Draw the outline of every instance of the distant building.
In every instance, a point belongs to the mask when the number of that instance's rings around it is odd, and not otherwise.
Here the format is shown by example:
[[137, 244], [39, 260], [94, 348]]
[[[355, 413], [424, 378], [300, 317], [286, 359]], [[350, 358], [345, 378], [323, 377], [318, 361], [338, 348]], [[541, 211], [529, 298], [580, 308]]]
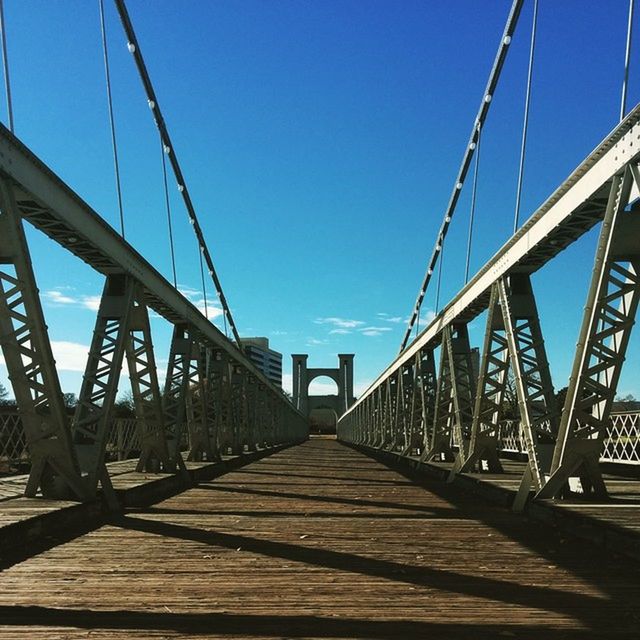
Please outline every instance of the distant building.
[[249, 338], [242, 338], [241, 341], [245, 354], [264, 375], [277, 386], [282, 387], [282, 354], [269, 348], [269, 340], [265, 337], [251, 337]]

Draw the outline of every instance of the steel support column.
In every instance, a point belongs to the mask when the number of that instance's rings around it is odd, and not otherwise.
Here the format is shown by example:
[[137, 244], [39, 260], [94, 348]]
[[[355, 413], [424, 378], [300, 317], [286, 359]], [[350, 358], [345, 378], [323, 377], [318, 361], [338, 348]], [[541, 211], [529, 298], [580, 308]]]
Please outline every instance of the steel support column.
[[131, 313], [131, 322], [128, 341], [126, 347], [126, 355], [141, 445], [141, 453], [137, 467], [138, 471], [162, 471], [173, 473], [177, 466], [186, 478], [186, 469], [178, 448], [173, 457], [169, 451], [165, 429], [165, 419], [159, 387], [147, 308], [142, 299], [141, 295], [137, 295]]
[[607, 490], [598, 464], [609, 422], [611, 408], [615, 395], [637, 309], [640, 293], [640, 208], [636, 204], [627, 211], [633, 183], [640, 187], [640, 176], [636, 165], [627, 167], [624, 174], [615, 177], [598, 242], [593, 273], [562, 417], [549, 480], [538, 491], [537, 498], [557, 497], [565, 488], [572, 475], [580, 476], [582, 492], [600, 498], [606, 497]]
[[18, 406], [32, 463], [25, 494], [32, 498], [40, 487], [45, 497], [88, 499], [92, 495], [81, 478], [75, 452], [72, 445], [70, 428], [45, 322], [21, 217], [15, 202], [13, 190], [4, 180], [0, 180], [0, 264], [9, 267], [0, 269], [0, 343]]
[[468, 451], [475, 393], [475, 383], [467, 328], [465, 324], [448, 325], [443, 329], [440, 374], [438, 382], [437, 400], [431, 442], [422, 457], [423, 460], [433, 460], [437, 455], [448, 461], [454, 460], [452, 444], [456, 445], [459, 450]]
[[469, 471], [486, 461], [489, 471], [496, 474], [503, 471], [498, 455], [498, 446], [500, 427], [508, 379], [509, 362], [507, 341], [504, 332], [504, 324], [498, 301], [499, 297], [499, 289], [495, 284], [491, 291], [479, 377], [472, 422], [470, 445], [466, 456], [464, 449], [459, 449], [449, 479], [453, 480], [456, 474]]
[[136, 286], [132, 278], [123, 274], [114, 274], [107, 276], [102, 295], [72, 427], [73, 441], [82, 474], [86, 476], [86, 481], [90, 491], [94, 494], [99, 480], [107, 492], [113, 493], [105, 466], [105, 455], [106, 445], [113, 419], [113, 413], [129, 332]]
[[216, 457], [211, 445], [208, 414], [209, 408], [207, 393], [206, 375], [207, 355], [206, 349], [200, 344], [194, 341], [191, 346], [191, 351], [188, 366], [188, 381], [186, 401], [187, 421], [189, 432], [189, 447], [188, 461], [213, 461]]
[[514, 510], [521, 510], [529, 495], [530, 489], [539, 490], [545, 481], [551, 465], [551, 458], [558, 428], [558, 415], [553, 387], [536, 305], [529, 276], [525, 274], [513, 274], [508, 278], [501, 278], [497, 283], [509, 354], [510, 365], [514, 375], [520, 422], [528, 458], [528, 462], [513, 506]]
[[403, 455], [413, 455], [422, 454], [426, 448], [427, 429], [433, 424], [437, 383], [434, 354], [430, 348], [417, 352], [414, 361], [414, 374], [410, 405], [408, 428]]

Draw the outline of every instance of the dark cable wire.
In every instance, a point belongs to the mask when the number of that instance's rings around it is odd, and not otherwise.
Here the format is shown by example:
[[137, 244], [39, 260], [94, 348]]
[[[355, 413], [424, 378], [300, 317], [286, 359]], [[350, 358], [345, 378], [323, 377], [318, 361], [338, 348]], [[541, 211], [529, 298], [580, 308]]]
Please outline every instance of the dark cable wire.
[[473, 177], [469, 224], [465, 269], [465, 274], [464, 283], [467, 284], [469, 275], [473, 228], [476, 204], [477, 188], [480, 155], [481, 133], [480, 127], [478, 128], [476, 148], [474, 172]]
[[526, 94], [523, 121], [521, 145], [517, 186], [513, 231], [515, 233], [518, 229], [521, 204], [521, 198], [523, 182], [529, 117], [530, 102], [534, 61], [535, 47], [537, 26], [538, 0], [534, 0], [533, 5], [533, 13], [529, 57], [527, 79]]
[[624, 76], [622, 90], [620, 114], [620, 121], [622, 121], [626, 112], [627, 90], [628, 82], [630, 58], [632, 39], [632, 32], [634, 8], [634, 0], [630, 0], [629, 5], [627, 33], [625, 56], [625, 61]]
[[510, 42], [517, 24], [524, 0], [514, 0], [512, 5], [494, 62], [473, 127], [471, 136], [466, 148], [461, 165], [437, 238], [436, 246], [432, 252], [422, 284], [411, 315], [405, 334], [400, 347], [401, 352], [406, 346], [417, 318], [439, 256], [439, 251], [437, 247], [442, 246], [458, 201], [473, 155], [472, 143], [477, 142], [476, 135], [478, 128], [483, 126], [506, 58]]
[[161, 150], [161, 155], [163, 175], [163, 180], [167, 219], [172, 270], [174, 287], [177, 289], [177, 274], [175, 256], [175, 252], [173, 234], [170, 201], [167, 176], [165, 155], [167, 147], [160, 138]]
[[444, 239], [443, 239], [439, 253], [440, 253], [440, 256], [438, 264], [438, 274], [436, 291], [435, 302], [435, 313], [437, 314], [439, 311], [439, 305], [441, 286], [441, 281], [443, 268], [444, 252]]
[[113, 157], [116, 185], [120, 224], [120, 230], [122, 238], [125, 237], [123, 205], [122, 198], [120, 172], [119, 165], [115, 123], [113, 108], [108, 51], [103, 0], [98, 0], [99, 7], [101, 27], [102, 42], [107, 94]]
[[209, 319], [208, 312], [208, 306], [206, 288], [205, 280], [203, 259], [201, 247], [198, 248], [199, 254], [199, 260], [201, 280], [203, 294], [204, 310], [204, 314], [207, 319]]
[[6, 27], [3, 5], [3, 0], [0, 0], [0, 28], [2, 43], [2, 52], [3, 66], [5, 85], [9, 130], [14, 134], [14, 124], [11, 91], [7, 48]]
[[114, 0], [128, 41], [128, 48], [134, 58], [147, 98], [149, 106], [154, 116], [154, 120], [162, 138], [166, 143], [168, 150], [167, 154], [188, 214], [189, 220], [192, 225], [203, 257], [214, 285], [223, 310], [227, 316], [235, 340], [239, 348], [242, 348], [240, 336], [231, 314], [229, 306], [216, 271], [201, 228], [181, 169], [164, 119], [140, 49], [124, 0]]

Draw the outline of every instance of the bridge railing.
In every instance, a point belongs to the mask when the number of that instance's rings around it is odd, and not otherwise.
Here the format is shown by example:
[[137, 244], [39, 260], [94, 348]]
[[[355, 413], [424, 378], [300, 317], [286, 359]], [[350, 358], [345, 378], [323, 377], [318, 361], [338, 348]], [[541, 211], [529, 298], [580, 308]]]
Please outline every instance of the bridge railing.
[[[10, 412], [8, 413], [0, 413], [0, 475], [8, 475], [27, 472], [31, 461], [27, 445], [25, 431], [18, 412]], [[116, 418], [110, 426], [106, 448], [106, 461], [118, 461], [136, 458], [140, 455], [141, 447], [138, 421], [134, 418]], [[187, 449], [189, 444], [186, 438], [181, 447], [183, 451]]]
[[[640, 299], [640, 152], [636, 143], [640, 135], [640, 108], [638, 104], [598, 146], [393, 361], [338, 421], [338, 437], [344, 441], [408, 455], [420, 454], [423, 461], [450, 461], [452, 478], [459, 473], [486, 466], [497, 473], [502, 468], [497, 455], [503, 450], [527, 453], [527, 465], [513, 509], [521, 510], [532, 492], [537, 499], [565, 497], [571, 478], [579, 476], [581, 490], [601, 499], [608, 494], [599, 461], [638, 463], [636, 422], [630, 416], [609, 421]], [[593, 269], [563, 406], [559, 406], [554, 389], [564, 387], [562, 381], [553, 381], [532, 274], [547, 267], [560, 252], [583, 237], [595, 225], [600, 225]], [[472, 348], [469, 327], [481, 315], [486, 325], [479, 363]], [[519, 425], [502, 424], [510, 383], [517, 401]], [[563, 273], [563, 281], [570, 282], [570, 273]]]
[[[115, 502], [109, 483], [104, 482], [104, 462], [114, 455], [122, 457], [139, 452], [138, 471], [159, 471], [186, 477], [185, 457], [192, 461], [213, 462], [230, 453], [235, 455], [300, 442], [308, 437], [308, 420], [247, 356], [240, 341], [232, 342], [202, 311], [144, 258], [7, 129], [0, 124], [0, 227], [2, 231], [0, 280], [0, 343], [24, 430], [18, 435], [15, 422], [7, 420], [7, 456], [16, 461], [25, 453], [25, 438], [33, 462], [25, 495], [64, 499], [70, 493], [82, 500], [94, 500], [100, 484]], [[74, 416], [67, 413], [23, 223], [30, 223], [103, 276], [104, 283]], [[150, 318], [153, 312], [173, 328], [164, 384], [159, 379]], [[137, 426], [114, 422], [116, 398], [126, 359]], [[189, 443], [187, 456], [181, 455]]]
[[[610, 422], [604, 442], [603, 454], [599, 457], [601, 462], [636, 465], [640, 464], [640, 412], [629, 411], [627, 412], [611, 413]], [[521, 422], [517, 420], [506, 420], [500, 424], [499, 449], [502, 453], [526, 455], [525, 435]]]
[[[25, 431], [20, 416], [17, 412], [0, 413], [0, 475], [9, 475], [26, 472], [30, 466], [31, 460], [27, 445]], [[141, 444], [139, 424], [137, 418], [116, 418], [110, 425], [106, 447], [106, 461], [119, 461], [138, 458], [141, 451]], [[187, 451], [190, 447], [187, 428], [184, 428], [180, 451]]]

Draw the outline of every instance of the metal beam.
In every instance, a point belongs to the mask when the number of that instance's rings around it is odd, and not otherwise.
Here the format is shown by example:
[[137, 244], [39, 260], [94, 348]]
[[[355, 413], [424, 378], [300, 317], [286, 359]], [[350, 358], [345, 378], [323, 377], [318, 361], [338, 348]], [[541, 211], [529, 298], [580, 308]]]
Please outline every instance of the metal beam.
[[70, 188], [5, 127], [0, 124], [0, 174], [11, 181], [20, 215], [59, 244], [103, 274], [124, 273], [133, 276], [142, 286], [144, 303], [173, 324], [187, 323], [198, 335], [199, 341], [225, 351], [229, 358], [240, 364], [265, 385], [273, 396], [287, 403], [286, 397], [255, 367], [253, 363], [186, 298]]
[[362, 402], [381, 384], [406, 363], [410, 362], [421, 349], [438, 346], [443, 328], [454, 322], [468, 322], [488, 308], [492, 284], [510, 273], [533, 273], [603, 219], [613, 178], [629, 164], [640, 157], [637, 141], [640, 134], [640, 105], [637, 105], [629, 114], [579, 166], [550, 197], [456, 296], [433, 321], [391, 364], [361, 396], [357, 402]]

